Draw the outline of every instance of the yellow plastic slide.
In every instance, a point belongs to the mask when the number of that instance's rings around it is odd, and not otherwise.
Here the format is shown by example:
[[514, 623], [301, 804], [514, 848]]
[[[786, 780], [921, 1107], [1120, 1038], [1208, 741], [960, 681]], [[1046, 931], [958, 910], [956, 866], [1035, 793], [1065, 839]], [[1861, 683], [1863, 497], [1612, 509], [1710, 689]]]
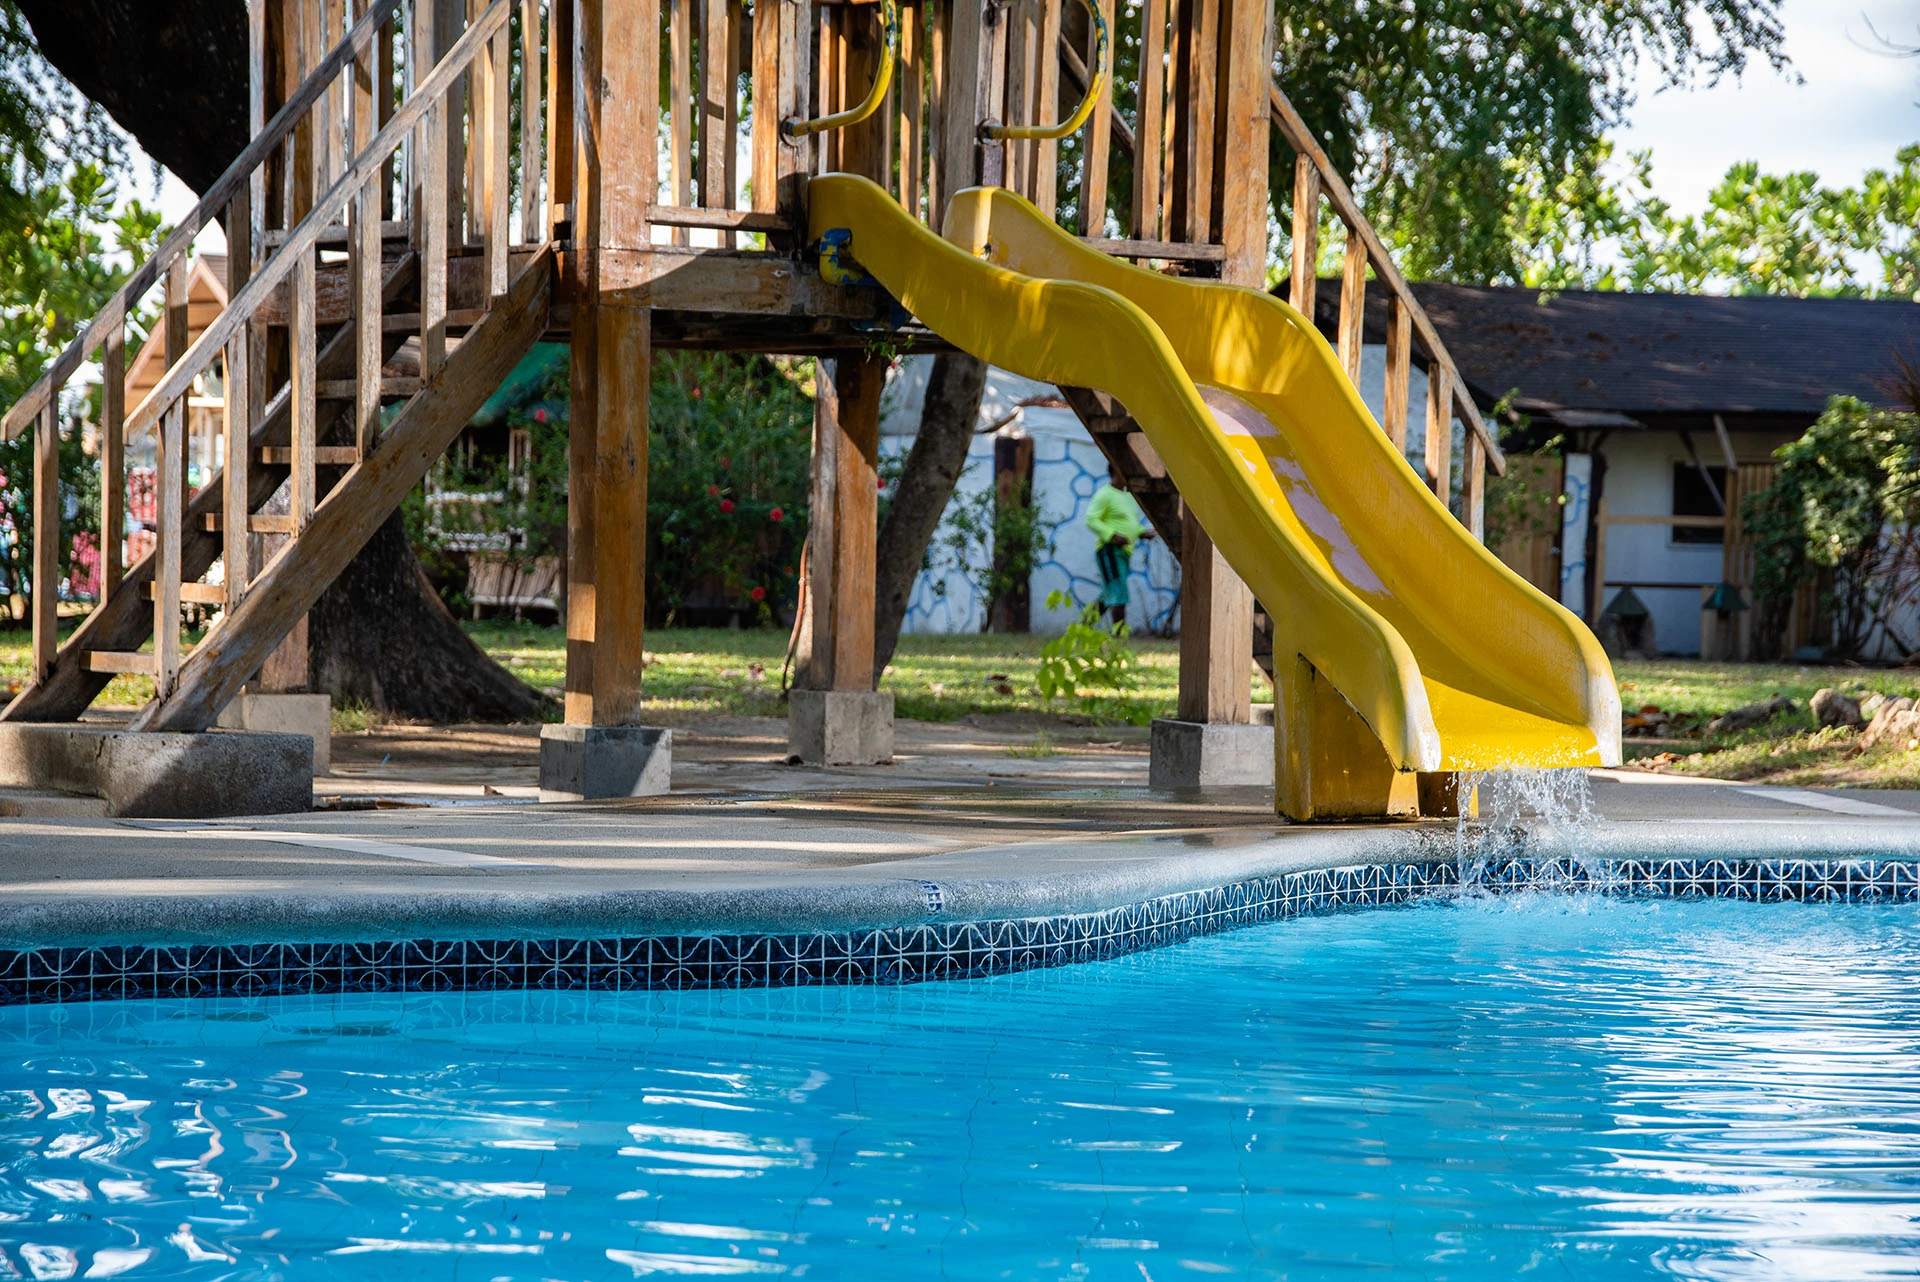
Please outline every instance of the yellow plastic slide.
[[[809, 185], [811, 239], [836, 244], [934, 332], [986, 362], [1037, 380], [1099, 388], [1117, 396], [1143, 428], [1184, 498], [1274, 621], [1274, 652], [1281, 677], [1280, 774], [1291, 750], [1301, 771], [1309, 756], [1356, 787], [1368, 754], [1399, 772], [1613, 765], [1619, 761], [1620, 708], [1611, 669], [1595, 638], [1577, 618], [1513, 573], [1456, 522], [1375, 423], [1320, 334], [1290, 306], [1260, 291], [1173, 278], [1129, 265], [1084, 246], [1019, 197], [997, 187], [960, 191], [948, 209], [944, 240], [920, 225], [879, 187], [858, 177], [828, 174]], [[1324, 681], [1345, 700], [1331, 714], [1295, 685]], [[1290, 744], [1315, 736], [1365, 739], [1364, 744]], [[1369, 733], [1342, 727], [1348, 704]]]

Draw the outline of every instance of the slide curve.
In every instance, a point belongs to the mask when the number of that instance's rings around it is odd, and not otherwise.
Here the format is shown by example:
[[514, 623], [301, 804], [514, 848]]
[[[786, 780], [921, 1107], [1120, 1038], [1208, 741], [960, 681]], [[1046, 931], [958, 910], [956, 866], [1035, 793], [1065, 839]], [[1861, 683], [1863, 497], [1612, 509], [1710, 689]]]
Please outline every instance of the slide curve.
[[1400, 770], [1439, 771], [1614, 765], [1619, 761], [1619, 702], [1609, 663], [1585, 624], [1506, 567], [1454, 520], [1373, 420], [1321, 334], [1287, 304], [1260, 291], [1164, 276], [1091, 250], [1010, 191], [978, 187], [954, 195], [941, 238], [919, 224], [876, 184], [837, 173], [811, 181], [810, 240], [836, 245], [930, 329], [983, 361], [1039, 381], [1099, 388], [1119, 398], [1140, 425], [1212, 539], [1273, 618], [1275, 660], [1299, 655], [1346, 698]]

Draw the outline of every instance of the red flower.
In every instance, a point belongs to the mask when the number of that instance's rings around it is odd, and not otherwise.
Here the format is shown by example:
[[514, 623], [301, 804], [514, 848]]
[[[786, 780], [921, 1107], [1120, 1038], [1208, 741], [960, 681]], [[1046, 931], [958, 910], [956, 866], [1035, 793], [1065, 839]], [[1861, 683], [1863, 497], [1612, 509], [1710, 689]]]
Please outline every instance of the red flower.
[[722, 499], [719, 505], [720, 511], [724, 514], [730, 514], [734, 509], [734, 502], [730, 499]]
[[548, 420], [547, 413], [544, 408], [539, 408], [534, 411], [533, 418], [536, 423], [545, 424]]
[[730, 469], [731, 462], [730, 457], [722, 457], [719, 462], [724, 469]]
[[758, 602], [764, 600], [766, 594], [764, 588], [760, 586], [755, 586], [750, 591], [750, 596], [753, 601]]
[[785, 515], [783, 509], [779, 507], [775, 507], [769, 511], [769, 520], [776, 523], [783, 521]]
[[717, 498], [720, 494], [720, 488], [716, 485], [708, 485], [707, 490], [708, 496]]
[[887, 485], [887, 480], [883, 477], [877, 479], [877, 488], [881, 490], [885, 489]]

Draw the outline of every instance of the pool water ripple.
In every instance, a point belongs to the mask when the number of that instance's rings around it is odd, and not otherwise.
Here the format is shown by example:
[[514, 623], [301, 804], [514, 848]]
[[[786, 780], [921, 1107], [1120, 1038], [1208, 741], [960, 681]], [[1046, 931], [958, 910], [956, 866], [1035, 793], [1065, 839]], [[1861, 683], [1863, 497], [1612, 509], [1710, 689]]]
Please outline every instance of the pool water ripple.
[[1920, 912], [1911, 907], [1610, 900], [1588, 896], [1520, 895], [1297, 920], [1078, 967], [920, 986], [627, 993], [388, 994], [22, 1006], [0, 1010], [0, 1277], [583, 1279], [676, 1276], [1119, 1278], [1239, 1277], [1856, 1279], [1920, 1274]]

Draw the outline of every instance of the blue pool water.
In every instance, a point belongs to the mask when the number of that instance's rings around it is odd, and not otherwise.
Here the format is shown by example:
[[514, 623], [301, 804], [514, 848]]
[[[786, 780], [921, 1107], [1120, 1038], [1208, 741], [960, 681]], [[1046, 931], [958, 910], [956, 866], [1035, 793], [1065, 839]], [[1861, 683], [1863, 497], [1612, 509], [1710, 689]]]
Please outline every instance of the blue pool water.
[[1920, 1274], [1920, 915], [1910, 908], [1617, 901], [1539, 896], [1301, 919], [1093, 965], [984, 980], [903, 987], [646, 994], [404, 995], [94, 1004], [0, 1010], [0, 1277], [618, 1279], [653, 1276], [1175, 1278], [1869, 1278]]

